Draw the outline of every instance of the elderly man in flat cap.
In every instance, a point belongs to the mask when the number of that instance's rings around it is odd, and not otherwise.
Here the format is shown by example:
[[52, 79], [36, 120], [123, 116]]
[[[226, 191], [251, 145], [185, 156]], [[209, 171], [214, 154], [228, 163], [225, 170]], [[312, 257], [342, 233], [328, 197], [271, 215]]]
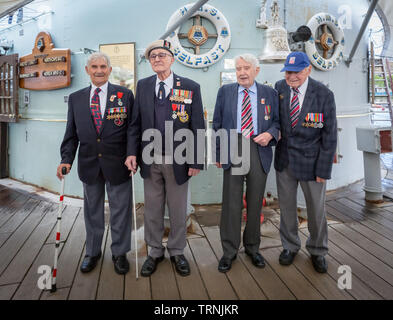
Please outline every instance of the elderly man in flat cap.
[[[150, 44], [144, 53], [150, 63], [155, 75], [140, 80], [137, 85], [135, 103], [133, 111], [131, 124], [128, 131], [128, 156], [126, 162], [127, 167], [135, 173], [139, 164], [141, 171], [141, 175], [144, 180], [144, 191], [145, 203], [144, 214], [145, 240], [149, 247], [149, 254], [143, 265], [141, 272], [142, 276], [149, 276], [157, 269], [157, 264], [164, 259], [165, 248], [162, 243], [164, 232], [164, 220], [165, 202], [169, 206], [170, 232], [168, 237], [167, 248], [171, 260], [175, 265], [176, 271], [183, 276], [190, 275], [190, 267], [183, 253], [186, 243], [186, 217], [188, 182], [189, 178], [198, 174], [203, 167], [203, 161], [197, 161], [198, 156], [197, 147], [197, 129], [204, 129], [203, 109], [199, 84], [189, 79], [178, 76], [171, 71], [171, 67], [174, 61], [174, 54], [170, 42], [163, 40], [157, 40]], [[187, 129], [191, 134], [191, 139], [183, 137], [182, 141], [175, 141], [174, 137], [180, 129]], [[182, 151], [180, 159], [175, 149], [180, 145], [187, 144], [187, 150]], [[155, 148], [150, 148], [153, 143]]]
[[332, 166], [337, 143], [337, 126], [335, 101], [333, 92], [321, 83], [309, 77], [312, 68], [306, 54], [302, 52], [293, 52], [288, 55], [284, 68], [280, 71], [285, 71], [285, 79], [277, 82], [275, 87], [280, 96], [280, 119], [282, 139], [278, 142], [275, 153], [275, 165], [277, 180], [277, 186], [281, 215], [280, 232], [283, 248], [279, 261], [281, 265], [291, 265], [302, 244], [298, 235], [298, 222], [296, 198], [298, 185], [302, 188], [306, 201], [308, 224], [310, 235], [305, 246], [310, 254], [314, 269], [321, 274], [327, 272], [327, 263], [324, 257], [328, 251], [328, 232], [325, 209], [326, 180], [331, 178]]

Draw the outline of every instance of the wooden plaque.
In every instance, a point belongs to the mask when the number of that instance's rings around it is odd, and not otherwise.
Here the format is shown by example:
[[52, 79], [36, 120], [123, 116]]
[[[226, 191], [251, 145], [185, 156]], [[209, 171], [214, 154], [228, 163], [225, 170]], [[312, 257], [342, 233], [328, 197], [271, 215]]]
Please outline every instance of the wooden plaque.
[[71, 53], [70, 49], [55, 49], [50, 34], [46, 32], [40, 32], [36, 38], [32, 54], [21, 57], [19, 66], [20, 70], [19, 79], [20, 77], [19, 84], [20, 88], [32, 90], [52, 90], [67, 87], [71, 84]]

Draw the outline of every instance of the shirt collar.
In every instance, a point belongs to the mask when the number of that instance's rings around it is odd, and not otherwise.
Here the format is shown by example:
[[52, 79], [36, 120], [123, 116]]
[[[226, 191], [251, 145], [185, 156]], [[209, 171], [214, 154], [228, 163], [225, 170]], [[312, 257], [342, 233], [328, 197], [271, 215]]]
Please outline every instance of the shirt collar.
[[[248, 88], [249, 92], [256, 94], [255, 93], [257, 92], [257, 88], [255, 80], [253, 84], [249, 89]], [[242, 92], [247, 88], [242, 87], [244, 86], [239, 85], [238, 88], [238, 93]]]
[[[100, 87], [98, 88], [100, 88], [102, 93], [106, 93], [108, 89], [108, 80], [105, 84]], [[94, 90], [98, 87], [93, 84], [91, 84], [92, 88], [92, 91], [96, 91]]]
[[[164, 84], [170, 88], [174, 87], [173, 86], [174, 76], [172, 71], [171, 73], [164, 81], [163, 79]], [[159, 86], [159, 84], [162, 80], [159, 79], [157, 75], [156, 80], [156, 86]]]
[[305, 94], [307, 90], [309, 80], [308, 76], [307, 78], [303, 84], [298, 88], [299, 92], [301, 95], [305, 95]]

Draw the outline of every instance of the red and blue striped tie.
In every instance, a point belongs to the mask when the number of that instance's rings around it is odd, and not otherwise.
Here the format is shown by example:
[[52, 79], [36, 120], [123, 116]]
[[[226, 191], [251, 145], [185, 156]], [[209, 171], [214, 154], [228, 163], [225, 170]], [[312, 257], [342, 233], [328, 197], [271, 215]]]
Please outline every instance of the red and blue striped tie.
[[298, 120], [300, 112], [300, 105], [298, 95], [300, 93], [298, 89], [296, 88], [292, 88], [293, 93], [293, 97], [291, 101], [290, 110], [290, 116], [291, 124], [292, 128], [294, 128], [298, 122]]
[[242, 103], [241, 127], [241, 133], [247, 138], [248, 138], [254, 134], [253, 123], [252, 115], [251, 102], [249, 94], [247, 89], [245, 89], [244, 91], [243, 89], [244, 95], [244, 97]]
[[99, 133], [103, 122], [101, 114], [100, 106], [100, 102], [99, 93], [101, 90], [100, 88], [96, 88], [94, 92], [94, 94], [91, 101], [91, 111], [94, 121], [96, 127], [97, 133]]

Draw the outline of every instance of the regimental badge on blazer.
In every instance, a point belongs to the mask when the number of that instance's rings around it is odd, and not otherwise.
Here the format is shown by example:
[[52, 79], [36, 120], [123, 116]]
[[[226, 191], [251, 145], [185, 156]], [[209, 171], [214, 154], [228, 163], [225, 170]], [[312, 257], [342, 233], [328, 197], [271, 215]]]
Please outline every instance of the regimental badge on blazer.
[[176, 102], [180, 103], [191, 104], [192, 103], [193, 91], [187, 90], [176, 89], [172, 89], [170, 98], [169, 98], [171, 102]]
[[284, 99], [284, 95], [282, 94], [278, 97], [280, 97], [280, 99]]
[[302, 124], [303, 127], [309, 128], [313, 128], [320, 129], [324, 127], [324, 117], [323, 113], [308, 113], [305, 119], [305, 122], [303, 123]]
[[119, 107], [121, 108], [110, 108], [108, 111], [107, 120], [114, 120], [114, 124], [117, 126], [122, 126], [124, 123], [124, 118], [125, 120], [128, 116], [127, 115], [127, 108], [123, 107]]

